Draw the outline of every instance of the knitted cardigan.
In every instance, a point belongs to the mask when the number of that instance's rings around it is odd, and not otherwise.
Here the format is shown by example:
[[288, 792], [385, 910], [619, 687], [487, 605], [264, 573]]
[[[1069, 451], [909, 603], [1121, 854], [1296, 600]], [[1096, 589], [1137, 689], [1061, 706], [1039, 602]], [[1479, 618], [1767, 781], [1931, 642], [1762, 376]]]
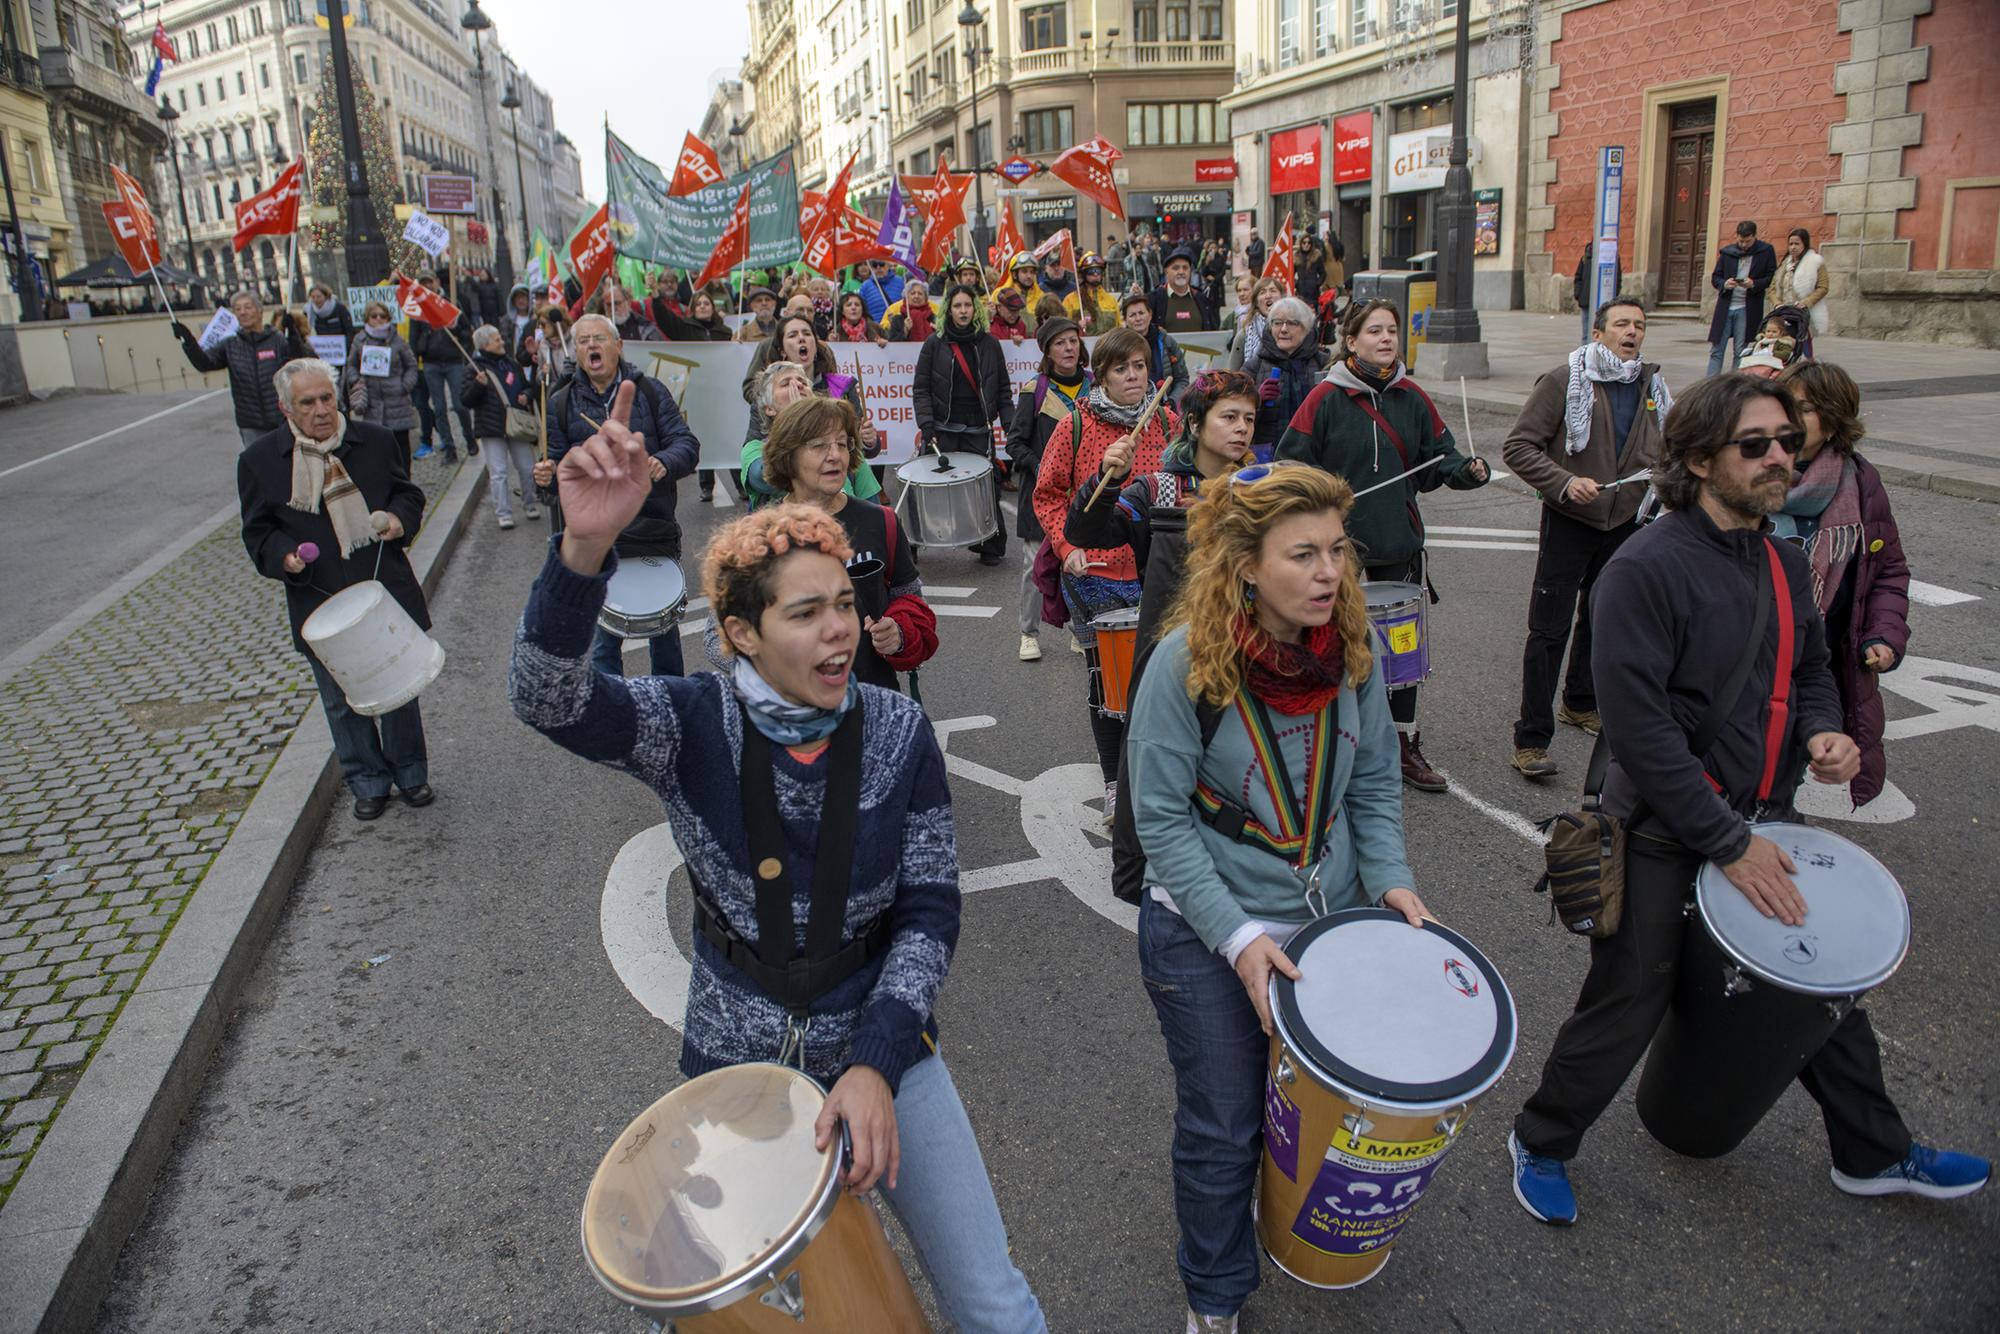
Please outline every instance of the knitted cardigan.
[[[743, 937], [755, 943], [758, 924], [739, 784], [743, 718], [729, 685], [720, 675], [614, 677], [592, 669], [591, 639], [615, 557], [598, 576], [581, 576], [561, 564], [557, 538], [535, 586], [517, 634], [509, 683], [515, 715], [568, 751], [638, 777], [658, 794], [692, 877]], [[811, 1004], [802, 1069], [828, 1084], [853, 1064], [871, 1066], [896, 1091], [904, 1072], [935, 1049], [934, 1007], [956, 944], [961, 913], [954, 826], [942, 754], [920, 704], [894, 692], [863, 684], [863, 779], [842, 940], [852, 940], [885, 911], [893, 924], [889, 949]], [[689, 1077], [742, 1062], [778, 1059], [787, 1031], [787, 1013], [697, 934], [679, 1067]], [[782, 747], [773, 747], [774, 785], [785, 833], [797, 947], [803, 952], [827, 763], [800, 764]]]

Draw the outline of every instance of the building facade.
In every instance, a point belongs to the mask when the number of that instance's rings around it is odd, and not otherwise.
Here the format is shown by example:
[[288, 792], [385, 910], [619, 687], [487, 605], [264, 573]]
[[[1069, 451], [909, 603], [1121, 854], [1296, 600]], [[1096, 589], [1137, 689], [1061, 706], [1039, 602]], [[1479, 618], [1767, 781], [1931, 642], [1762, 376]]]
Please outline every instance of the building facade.
[[849, 186], [849, 202], [861, 209], [885, 199], [892, 169], [887, 92], [882, 77], [888, 52], [885, 0], [798, 0], [803, 18], [798, 59], [802, 77], [801, 184], [818, 189], [852, 158], [854, 163]]
[[1749, 218], [1782, 253], [1789, 229], [1805, 227], [1826, 259], [1831, 327], [1841, 333], [2000, 347], [2000, 122], [2000, 7], [1985, 0], [1781, 0], [1775, 9], [1704, 3], [1670, 13], [1637, 0], [1576, 0], [1547, 8], [1539, 30], [1526, 148], [1529, 176], [1526, 241], [1530, 305], [1557, 310], [1592, 231], [1597, 154], [1606, 145], [1625, 149], [1619, 252], [1628, 283], [1665, 308], [1706, 309], [1715, 297], [1707, 281], [1718, 247], [1732, 239], [1736, 222]]
[[79, 252], [64, 198], [51, 132], [47, 97], [42, 86], [39, 55], [26, 0], [0, 0], [0, 160], [7, 165], [4, 228], [0, 251], [6, 261], [0, 283], [0, 323], [21, 319], [23, 303], [15, 288], [23, 281], [14, 257], [21, 242], [32, 262], [24, 284], [38, 306], [52, 277], [75, 265]]
[[[760, 161], [789, 148], [797, 148], [802, 159], [805, 146], [801, 143], [802, 111], [800, 104], [795, 0], [749, 0], [749, 51], [742, 65], [742, 80], [747, 90], [748, 114], [745, 137], [750, 161]], [[804, 172], [803, 161], [794, 161], [795, 169]]]
[[748, 110], [746, 88], [740, 78], [717, 76], [710, 91], [710, 101], [696, 133], [698, 137], [716, 151], [719, 163], [725, 173], [733, 175], [744, 170], [748, 163], [744, 140], [748, 132], [746, 121]]

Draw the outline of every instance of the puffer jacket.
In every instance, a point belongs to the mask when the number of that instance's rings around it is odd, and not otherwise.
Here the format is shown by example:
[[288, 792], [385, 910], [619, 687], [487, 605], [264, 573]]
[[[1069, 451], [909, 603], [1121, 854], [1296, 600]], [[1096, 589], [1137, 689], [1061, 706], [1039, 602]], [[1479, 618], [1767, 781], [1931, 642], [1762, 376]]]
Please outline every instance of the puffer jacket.
[[1885, 713], [1876, 674], [1862, 660], [1868, 645], [1881, 643], [1895, 655], [1891, 671], [1902, 663], [1909, 642], [1908, 607], [1909, 570], [1884, 483], [1872, 465], [1858, 455], [1853, 457], [1861, 503], [1862, 536], [1849, 576], [1851, 601], [1846, 609], [1844, 642], [1829, 645], [1844, 715], [1844, 731], [1861, 751], [1861, 768], [1849, 791], [1857, 808], [1880, 795], [1886, 782]]
[[176, 320], [172, 325], [189, 365], [203, 373], [227, 371], [236, 426], [269, 432], [285, 422], [274, 385], [275, 371], [290, 360], [309, 358], [312, 354], [291, 319], [285, 319], [281, 330], [268, 325], [254, 333], [240, 330], [211, 350], [203, 350], [195, 333]]
[[[353, 338], [342, 374], [344, 401], [355, 419], [372, 423], [395, 432], [417, 427], [420, 419], [410, 395], [420, 375], [415, 353], [392, 326], [385, 340], [373, 339], [365, 328]], [[386, 346], [391, 351], [391, 368], [388, 376], [366, 376], [361, 374], [362, 349], [370, 346]], [[360, 405], [356, 408], [355, 397], [357, 386], [361, 395]]]
[[[528, 380], [525, 370], [511, 358], [497, 357], [483, 351], [476, 352], [460, 396], [466, 408], [472, 412], [476, 437], [483, 439], [504, 438], [507, 407], [532, 411], [534, 400], [527, 394]], [[502, 389], [496, 393], [493, 381], [497, 376]]]
[[655, 482], [637, 517], [619, 536], [615, 546], [620, 555], [659, 555], [678, 560], [681, 555], [681, 529], [674, 514], [678, 480], [695, 472], [700, 446], [666, 386], [622, 360], [614, 379], [600, 395], [584, 374], [576, 374], [552, 392], [548, 401], [548, 433], [551, 460], [558, 461], [567, 450], [589, 439], [606, 417], [620, 382], [633, 379], [637, 385], [629, 422], [630, 429], [644, 435], [646, 451], [664, 465], [665, 475]]
[[[1282, 353], [1268, 332], [1259, 345], [1257, 355], [1246, 360], [1242, 368], [1257, 384], [1260, 391], [1253, 440], [1261, 458], [1265, 457], [1310, 393], [1323, 378], [1333, 359], [1331, 351], [1320, 345], [1316, 330], [1309, 328], [1301, 345], [1292, 353]], [[1278, 384], [1277, 398], [1265, 401], [1261, 393], [1264, 383], [1275, 378]]]

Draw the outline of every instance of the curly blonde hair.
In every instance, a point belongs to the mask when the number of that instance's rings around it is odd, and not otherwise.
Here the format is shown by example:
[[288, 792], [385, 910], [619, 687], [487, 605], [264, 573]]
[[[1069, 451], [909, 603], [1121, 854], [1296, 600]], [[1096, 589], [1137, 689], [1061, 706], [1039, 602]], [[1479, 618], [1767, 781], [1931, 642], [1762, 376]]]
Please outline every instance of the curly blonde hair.
[[[1352, 489], [1344, 479], [1309, 464], [1279, 464], [1253, 482], [1211, 483], [1188, 513], [1188, 569], [1160, 633], [1185, 625], [1189, 652], [1188, 692], [1216, 707], [1226, 707], [1235, 697], [1245, 677], [1245, 656], [1235, 637], [1234, 624], [1244, 607], [1244, 572], [1258, 557], [1264, 538], [1278, 522], [1293, 515], [1336, 511], [1345, 520], [1355, 503]], [[1349, 546], [1346, 577], [1336, 597], [1334, 619], [1342, 640], [1346, 682], [1352, 687], [1367, 680], [1374, 666], [1359, 556]]]
[[[784, 557], [801, 550], [816, 551], [846, 564], [854, 554], [844, 529], [834, 517], [819, 508], [784, 502], [733, 521], [716, 532], [702, 556], [702, 586], [718, 629], [734, 616], [755, 627], [773, 600], [775, 570]], [[719, 635], [724, 655], [735, 656], [726, 632]]]

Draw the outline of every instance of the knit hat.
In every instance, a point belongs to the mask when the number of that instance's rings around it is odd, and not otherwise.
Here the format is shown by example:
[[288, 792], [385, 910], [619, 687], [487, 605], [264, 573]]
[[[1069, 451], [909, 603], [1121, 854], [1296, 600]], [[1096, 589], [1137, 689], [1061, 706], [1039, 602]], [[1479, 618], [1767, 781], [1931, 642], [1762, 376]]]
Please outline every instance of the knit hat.
[[996, 298], [1000, 305], [1005, 306], [1014, 311], [1020, 311], [1025, 305], [1025, 297], [1018, 289], [1010, 287], [1003, 287], [996, 293]]
[[1056, 338], [1065, 333], [1081, 333], [1077, 323], [1065, 317], [1051, 317], [1040, 324], [1035, 332], [1035, 338], [1043, 352], [1047, 353]]

